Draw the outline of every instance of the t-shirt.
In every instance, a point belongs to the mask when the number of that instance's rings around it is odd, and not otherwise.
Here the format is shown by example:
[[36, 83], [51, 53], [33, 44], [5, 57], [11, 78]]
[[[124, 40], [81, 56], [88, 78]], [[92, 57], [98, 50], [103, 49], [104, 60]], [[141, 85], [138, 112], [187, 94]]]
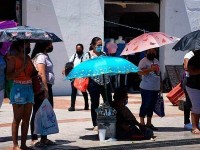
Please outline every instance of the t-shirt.
[[[140, 88], [146, 90], [159, 91], [160, 89], [160, 75], [159, 77], [160, 71], [156, 73], [154, 72], [150, 72], [150, 73], [146, 75], [142, 75], [142, 80], [140, 84]], [[154, 60], [152, 61], [148, 60], [145, 56], [139, 63], [138, 67], [142, 70], [143, 69], [147, 69], [151, 68], [151, 65], [158, 65], [159, 67], [159, 62], [158, 60], [154, 58]]]
[[36, 55], [34, 59], [33, 57], [33, 62], [36, 68], [37, 63], [38, 64], [43, 64], [47, 67], [45, 69], [46, 79], [48, 84], [52, 84], [52, 85], [54, 84], [55, 76], [53, 72], [53, 64], [48, 55], [49, 54], [47, 54], [40, 53]]
[[83, 58], [84, 54], [80, 57], [78, 57], [78, 55], [76, 53], [74, 54], [70, 57], [69, 62], [73, 62], [74, 63], [74, 67], [81, 63], [81, 62]]
[[[103, 75], [98, 75], [100, 76], [91, 77], [92, 81], [93, 80], [100, 85], [104, 85], [104, 81]], [[84, 61], [98, 57], [100, 57], [98, 56], [94, 53], [90, 54], [92, 53], [88, 52], [86, 53], [85, 54], [83, 58], [83, 62]], [[107, 85], [110, 81], [110, 79], [108, 75], [106, 75], [104, 76], [105, 78], [105, 82]], [[105, 56], [106, 56], [106, 55], [103, 51], [100, 56]]]
[[[185, 54], [184, 59], [191, 59], [194, 55], [193, 51], [189, 51], [189, 52]], [[189, 74], [186, 70], [185, 73], [186, 77], [189, 77]]]

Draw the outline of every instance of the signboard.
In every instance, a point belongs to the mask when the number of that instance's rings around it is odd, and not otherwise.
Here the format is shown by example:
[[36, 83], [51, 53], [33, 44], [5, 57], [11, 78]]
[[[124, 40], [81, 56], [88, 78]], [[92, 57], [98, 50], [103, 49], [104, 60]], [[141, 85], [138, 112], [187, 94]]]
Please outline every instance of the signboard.
[[167, 65], [165, 66], [167, 74], [169, 78], [171, 86], [174, 87], [179, 83], [180, 83], [181, 80], [184, 72], [183, 66], [181, 65]]

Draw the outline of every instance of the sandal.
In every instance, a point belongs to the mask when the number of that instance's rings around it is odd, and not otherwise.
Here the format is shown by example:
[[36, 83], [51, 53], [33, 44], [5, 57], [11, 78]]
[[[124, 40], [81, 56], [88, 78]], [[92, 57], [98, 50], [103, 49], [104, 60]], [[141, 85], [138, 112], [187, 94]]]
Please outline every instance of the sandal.
[[41, 141], [41, 143], [43, 143], [45, 145], [56, 145], [56, 143], [48, 139], [44, 141]]
[[194, 134], [200, 134], [200, 130], [196, 128], [197, 129], [193, 129], [190, 131]]
[[37, 142], [33, 145], [36, 147], [45, 147], [46, 145], [40, 141]]

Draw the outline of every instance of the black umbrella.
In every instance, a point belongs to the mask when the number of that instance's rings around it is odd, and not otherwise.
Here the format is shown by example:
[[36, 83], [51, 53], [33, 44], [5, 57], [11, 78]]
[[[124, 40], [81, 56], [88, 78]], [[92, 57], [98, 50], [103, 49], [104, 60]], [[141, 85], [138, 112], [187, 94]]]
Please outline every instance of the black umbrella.
[[177, 43], [172, 49], [176, 50], [175, 51], [179, 50], [183, 51], [190, 50], [199, 50], [200, 48], [200, 30], [199, 30], [192, 32], [186, 35], [182, 38]]
[[39, 28], [36, 28], [28, 26], [16, 26], [18, 27], [3, 29], [5, 30], [0, 30], [0, 42], [9, 42], [21, 40], [27, 40], [31, 42], [45, 41], [60, 42], [62, 41], [58, 36], [53, 33], [49, 32]]

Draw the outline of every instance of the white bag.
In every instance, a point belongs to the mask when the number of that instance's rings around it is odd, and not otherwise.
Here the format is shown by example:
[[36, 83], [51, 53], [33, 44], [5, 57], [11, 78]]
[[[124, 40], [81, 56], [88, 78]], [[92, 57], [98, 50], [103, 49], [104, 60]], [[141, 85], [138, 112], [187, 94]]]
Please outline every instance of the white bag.
[[34, 134], [38, 134], [45, 135], [54, 134], [59, 132], [58, 125], [57, 121], [56, 116], [50, 103], [48, 100], [49, 99], [44, 99], [43, 103], [42, 104], [36, 113], [34, 123]]

